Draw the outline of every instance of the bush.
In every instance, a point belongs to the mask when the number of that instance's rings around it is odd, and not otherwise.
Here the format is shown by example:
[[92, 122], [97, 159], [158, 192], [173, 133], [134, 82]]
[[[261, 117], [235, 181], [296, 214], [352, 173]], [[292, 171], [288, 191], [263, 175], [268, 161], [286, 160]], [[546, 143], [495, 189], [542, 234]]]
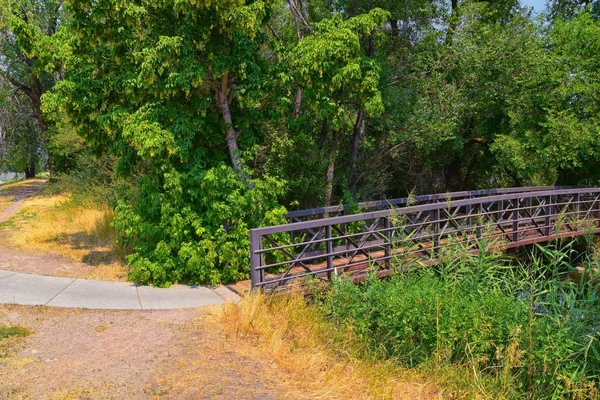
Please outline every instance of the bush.
[[499, 351], [509, 346], [511, 335], [521, 332], [528, 324], [528, 305], [494, 289], [485, 290], [471, 283], [450, 284], [437, 277], [432, 270], [407, 273], [401, 276], [396, 275], [389, 281], [374, 280], [362, 286], [356, 286], [350, 283], [337, 283], [327, 304], [328, 313], [337, 320], [350, 325], [368, 342], [373, 351], [383, 351], [385, 356], [397, 358], [400, 363], [408, 367], [413, 367], [428, 361], [433, 357], [453, 362], [476, 360], [482, 368], [494, 365]]
[[196, 178], [173, 171], [165, 175], [161, 189], [151, 177], [140, 179], [136, 194], [119, 202], [116, 211], [115, 227], [121, 235], [120, 244], [133, 248], [135, 252], [128, 260], [133, 269], [130, 278], [138, 283], [167, 286], [174, 282], [186, 282], [191, 284], [206, 283], [217, 284], [242, 280], [249, 278], [249, 229], [260, 226], [285, 223], [286, 210], [278, 205], [277, 198], [283, 191], [283, 182], [267, 177], [254, 180], [249, 188], [231, 168], [223, 165], [203, 172]]
[[[540, 248], [526, 264], [495, 256], [474, 258], [468, 255], [437, 267], [410, 271], [387, 280], [370, 279], [359, 286], [343, 279], [336, 282], [323, 301], [322, 312], [343, 329], [352, 329], [364, 345], [363, 356], [392, 359], [407, 367], [464, 365], [494, 383], [502, 397], [521, 397], [526, 394], [535, 398], [598, 398], [596, 382], [600, 376], [600, 285], [594, 276], [575, 282], [567, 279], [572, 268], [568, 265], [570, 248]], [[584, 265], [589, 275], [598, 270], [589, 258]]]

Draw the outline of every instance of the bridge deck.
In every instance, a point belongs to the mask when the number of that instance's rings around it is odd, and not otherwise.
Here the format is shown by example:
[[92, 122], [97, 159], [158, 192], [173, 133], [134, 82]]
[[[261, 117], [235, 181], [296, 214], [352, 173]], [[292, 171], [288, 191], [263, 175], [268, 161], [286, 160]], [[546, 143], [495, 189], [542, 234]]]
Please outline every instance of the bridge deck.
[[[377, 270], [382, 277], [409, 266], [429, 265], [453, 250], [473, 252], [488, 251], [492, 248], [511, 248], [561, 237], [600, 233], [600, 188], [561, 188], [521, 191], [499, 195], [442, 200], [442, 195], [427, 196], [427, 203], [401, 207], [392, 207], [367, 213], [297, 222], [273, 227], [259, 228], [251, 231], [252, 277], [251, 287], [271, 291], [286, 289], [292, 284], [303, 284], [311, 280], [330, 280], [335, 275], [346, 274], [356, 281], [364, 280], [368, 271]], [[243, 283], [233, 287], [239, 291], [245, 290]], [[438, 198], [437, 202], [431, 202], [431, 198]]]

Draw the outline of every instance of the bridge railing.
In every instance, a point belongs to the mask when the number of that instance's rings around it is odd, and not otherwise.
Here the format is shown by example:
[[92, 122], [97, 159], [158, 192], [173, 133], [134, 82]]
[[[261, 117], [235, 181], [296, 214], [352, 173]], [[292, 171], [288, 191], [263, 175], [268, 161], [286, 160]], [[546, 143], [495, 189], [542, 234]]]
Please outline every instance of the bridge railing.
[[281, 289], [293, 283], [303, 283], [309, 280], [331, 280], [335, 275], [346, 274], [356, 280], [364, 280], [368, 271], [377, 270], [379, 275], [388, 275], [409, 259], [424, 264], [433, 263], [450, 243], [458, 241], [473, 251], [478, 251], [482, 239], [496, 240], [507, 248], [545, 241], [560, 237], [581, 235], [600, 232], [600, 188], [571, 188], [567, 189], [538, 190], [456, 200], [385, 209], [364, 213], [305, 221], [251, 230], [251, 287], [272, 291]]
[[360, 202], [354, 206], [346, 205], [339, 205], [291, 211], [285, 216], [290, 223], [352, 214], [351, 210], [358, 210], [358, 212], [364, 212], [381, 210], [393, 207], [403, 207], [409, 205], [416, 205], [437, 203], [452, 200], [468, 199], [486, 196], [541, 191], [556, 190], [574, 188], [574, 186], [539, 186], [535, 187], [526, 187], [487, 189], [468, 191], [462, 191], [398, 198], [366, 202]]

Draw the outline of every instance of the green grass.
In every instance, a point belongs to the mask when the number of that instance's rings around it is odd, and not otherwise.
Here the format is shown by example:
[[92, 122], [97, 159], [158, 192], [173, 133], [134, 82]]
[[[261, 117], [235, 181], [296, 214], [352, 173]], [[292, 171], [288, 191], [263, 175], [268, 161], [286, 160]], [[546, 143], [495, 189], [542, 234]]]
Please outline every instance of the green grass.
[[[470, 397], [507, 398], [599, 398], [598, 383], [600, 376], [600, 284], [598, 278], [599, 256], [593, 252], [582, 255], [574, 250], [573, 242], [531, 248], [527, 257], [519, 260], [505, 255], [470, 255], [459, 248], [440, 265], [423, 269], [413, 269], [384, 280], [374, 278], [358, 285], [342, 279], [319, 301], [321, 313], [342, 331], [351, 329], [358, 339], [355, 354], [359, 359], [390, 360], [405, 368], [422, 371], [425, 375], [438, 376], [443, 371], [455, 371], [446, 375], [445, 383]], [[574, 265], [586, 270], [586, 279], [572, 280]]]
[[24, 337], [29, 336], [32, 332], [28, 329], [24, 327], [16, 325], [10, 325], [0, 324], [0, 341], [10, 337]]

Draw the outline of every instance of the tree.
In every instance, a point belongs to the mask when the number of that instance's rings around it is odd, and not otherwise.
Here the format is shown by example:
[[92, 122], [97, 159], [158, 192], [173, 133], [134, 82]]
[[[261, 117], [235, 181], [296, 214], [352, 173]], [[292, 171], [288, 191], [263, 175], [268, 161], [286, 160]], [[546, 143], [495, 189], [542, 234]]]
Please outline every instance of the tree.
[[[537, 70], [544, 57], [543, 45], [538, 36], [538, 30], [525, 14], [516, 13], [509, 19], [496, 20], [488, 18], [488, 5], [484, 3], [463, 4], [451, 41], [439, 39], [448, 33], [443, 31], [433, 32], [429, 39], [423, 43], [412, 73], [406, 86], [413, 91], [413, 101], [410, 114], [406, 122], [404, 134], [395, 140], [403, 140], [416, 156], [412, 162], [419, 164], [406, 179], [421, 191], [458, 190], [490, 185], [515, 184], [510, 175], [498, 168], [491, 148], [498, 138], [509, 133], [511, 125], [511, 102], [520, 96], [525, 81]], [[430, 171], [435, 171], [435, 175], [428, 175]]]
[[551, 21], [562, 19], [569, 19], [573, 18], [580, 13], [588, 10], [597, 19], [600, 15], [600, 1], [596, 0], [548, 0], [547, 5], [548, 11], [548, 16]]
[[[59, 31], [63, 16], [62, 0], [9, 0], [0, 11], [0, 73], [5, 81], [9, 82], [15, 89], [25, 95], [29, 100], [31, 114], [39, 128], [29, 133], [37, 132], [43, 137], [49, 127], [42, 112], [42, 95], [55, 84], [56, 76], [52, 73], [57, 70], [60, 57], [63, 53]], [[29, 171], [35, 171], [35, 165], [29, 165]], [[39, 138], [35, 142], [42, 142]]]
[[116, 225], [122, 235], [121, 240], [136, 248], [130, 260], [134, 269], [131, 277], [137, 281], [164, 285], [184, 279], [190, 282], [226, 282], [247, 277], [248, 228], [272, 221], [282, 214], [276, 200], [283, 191], [283, 183], [268, 176], [254, 177], [244, 155], [263, 137], [260, 128], [266, 66], [260, 56], [261, 45], [265, 39], [265, 21], [270, 12], [270, 2], [241, 0], [186, 2], [171, 0], [112, 0], [86, 1], [72, 0], [65, 3], [70, 14], [69, 30], [71, 54], [67, 61], [65, 79], [57, 84], [54, 93], [44, 98], [46, 109], [64, 112], [70, 124], [99, 152], [107, 152], [118, 158], [117, 171], [121, 177], [136, 184], [128, 187], [117, 208]]
[[600, 22], [595, 20], [591, 13], [585, 12], [568, 21], [556, 20], [547, 37], [549, 53], [540, 59], [542, 66], [534, 71], [529, 78], [532, 85], [521, 93], [520, 100], [513, 105], [514, 127], [512, 134], [504, 137], [495, 145], [494, 151], [498, 154], [500, 162], [526, 181], [543, 184], [561, 183], [565, 184], [588, 183], [595, 184], [600, 177], [598, 170], [600, 159], [600, 140], [598, 134], [600, 127], [598, 94], [600, 90], [600, 63], [597, 55], [600, 48]]
[[10, 84], [3, 82], [0, 78], [0, 170], [8, 170], [24, 172], [26, 178], [34, 177], [38, 166], [44, 158], [44, 151], [40, 136], [39, 127], [31, 116], [29, 99], [20, 92], [14, 92]]
[[[370, 59], [363, 51], [361, 45], [361, 35], [368, 36], [388, 18], [388, 13], [376, 8], [369, 13], [344, 20], [338, 16], [314, 24], [314, 33], [301, 40], [288, 56], [288, 62], [293, 80], [302, 84], [305, 101], [322, 122], [321, 135], [327, 138], [329, 143], [328, 162], [326, 177], [325, 204], [331, 204], [333, 193], [333, 182], [340, 138], [345, 131], [354, 126], [354, 130], [359, 130], [365, 115], [379, 116], [383, 111], [383, 106], [378, 88], [379, 82], [379, 67], [376, 61]], [[354, 125], [349, 114], [351, 110], [357, 114]]]

